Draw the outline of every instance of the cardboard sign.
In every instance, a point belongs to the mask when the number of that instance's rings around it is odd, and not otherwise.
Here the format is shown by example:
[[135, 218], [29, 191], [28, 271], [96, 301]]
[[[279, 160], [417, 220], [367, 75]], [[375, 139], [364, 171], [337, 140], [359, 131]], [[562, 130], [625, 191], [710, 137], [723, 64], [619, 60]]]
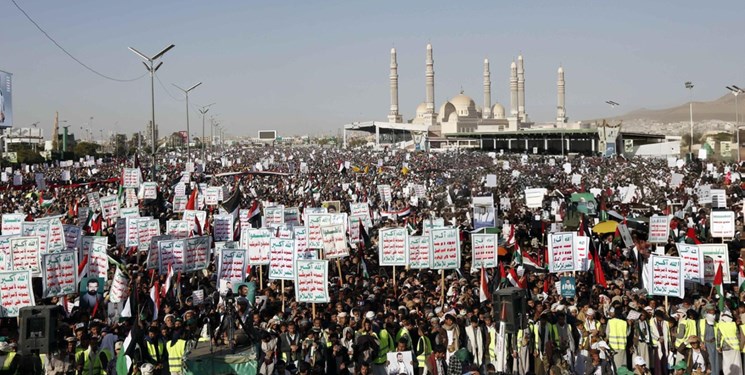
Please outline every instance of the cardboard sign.
[[13, 260], [11, 246], [10, 242], [11, 238], [17, 237], [14, 235], [12, 236], [0, 236], [0, 271], [6, 271], [13, 270]]
[[477, 270], [483, 268], [493, 268], [497, 266], [498, 262], [497, 234], [482, 234], [474, 233], [471, 234], [472, 254], [472, 263], [471, 270]]
[[303, 260], [297, 259], [296, 266], [297, 271], [295, 279], [296, 302], [304, 303], [327, 303], [330, 301], [328, 287], [328, 260]]
[[654, 215], [650, 218], [649, 225], [649, 229], [648, 242], [653, 243], [667, 243], [669, 236], [670, 227], [669, 226], [669, 218], [666, 216], [662, 216]]
[[722, 189], [710, 189], [712, 208], [727, 208], [726, 199], [727, 199], [726, 190]]
[[366, 203], [350, 203], [350, 216], [355, 216], [363, 218], [363, 223], [367, 229], [371, 228], [373, 224], [370, 214], [369, 205]]
[[100, 198], [100, 201], [102, 213], [104, 219], [111, 220], [115, 219], [119, 217], [119, 209], [120, 205], [118, 195], [108, 195], [108, 196]]
[[107, 276], [108, 267], [107, 242], [101, 241], [93, 241], [90, 245], [88, 263], [88, 277], [102, 277], [105, 281], [108, 277]]
[[308, 214], [307, 226], [308, 228], [308, 247], [311, 249], [320, 249], [324, 248], [323, 236], [322, 234], [321, 227], [325, 226], [342, 224], [344, 227], [344, 232], [346, 232], [347, 218], [346, 212], [341, 214]]
[[526, 206], [529, 208], [538, 208], [542, 207], [543, 199], [548, 189], [542, 188], [534, 188], [532, 189], [526, 189], [524, 193], [525, 194]]
[[287, 227], [301, 226], [301, 222], [300, 217], [301, 217], [299, 208], [295, 207], [285, 207], [284, 210], [284, 222]]
[[288, 239], [279, 239], [273, 238], [271, 242], [269, 270], [269, 279], [276, 280], [294, 280], [295, 276], [294, 267], [297, 256], [295, 249], [295, 244], [294, 240]]
[[115, 303], [121, 302], [127, 298], [128, 292], [129, 278], [123, 273], [119, 267], [117, 267], [112, 282], [109, 294], [109, 301]]
[[589, 248], [589, 244], [590, 238], [586, 236], [582, 236], [575, 234], [573, 238], [574, 243], [575, 263], [575, 271], [588, 271], [590, 263], [588, 257]]
[[190, 233], [191, 228], [188, 222], [184, 220], [169, 220], [166, 224], [166, 234], [172, 236], [177, 239], [184, 238], [188, 237]]
[[140, 179], [141, 177], [141, 173], [139, 168], [124, 168], [122, 175], [122, 187], [127, 188], [139, 188], [141, 183]]
[[272, 235], [268, 230], [260, 229], [242, 228], [240, 242], [240, 248], [247, 248], [247, 254], [248, 264], [252, 266], [257, 265], [265, 265], [269, 264], [269, 253], [271, 246], [271, 241]]
[[432, 269], [456, 269], [460, 267], [461, 260], [460, 257], [460, 242], [458, 228], [433, 228], [430, 234], [430, 256]]
[[406, 266], [409, 262], [408, 235], [406, 228], [388, 228], [379, 230], [379, 239], [378, 243], [379, 251], [379, 264], [382, 266]]
[[210, 262], [211, 238], [210, 236], [202, 236], [198, 237], [191, 237], [183, 240], [185, 244], [184, 251], [184, 272], [189, 272], [200, 271], [207, 268]]
[[218, 280], [238, 281], [241, 282], [245, 280], [247, 267], [246, 256], [246, 250], [242, 249], [223, 249], [220, 251], [218, 273]]
[[272, 228], [276, 228], [280, 227], [284, 225], [284, 205], [276, 205], [278, 206], [264, 207], [264, 214], [262, 218], [263, 222], [262, 227]]
[[198, 226], [204, 227], [207, 221], [207, 215], [205, 211], [199, 210], [185, 210], [183, 216], [183, 220], [189, 224], [189, 231], [197, 226], [197, 222], [198, 220]]
[[622, 223], [618, 225], [618, 230], [624, 243], [625, 243], [626, 247], [630, 247], [634, 245], [630, 232], [627, 225]]
[[213, 233], [215, 241], [229, 241], [233, 240], [234, 236], [234, 229], [233, 225], [234, 219], [232, 215], [215, 215], [213, 223], [214, 233]]
[[220, 196], [222, 195], [222, 188], [220, 187], [210, 187], [206, 189], [205, 196], [205, 204], [209, 206], [217, 206], [220, 200]]
[[678, 252], [683, 263], [682, 267], [683, 271], [684, 280], [700, 284], [704, 284], [704, 257], [700, 248], [696, 245], [691, 245], [683, 243], [676, 243]]
[[389, 203], [392, 201], [392, 190], [390, 185], [379, 185], [377, 186], [380, 197], [384, 202]]
[[431, 267], [430, 256], [430, 236], [408, 236], [408, 244], [410, 259], [409, 267], [413, 269], [427, 269]]
[[176, 213], [182, 213], [185, 211], [187, 203], [188, 203], [188, 197], [184, 196], [174, 196], [173, 201], [173, 211]]
[[164, 240], [158, 242], [158, 248], [160, 260], [160, 267], [159, 274], [168, 274], [169, 266], [175, 274], [184, 270], [185, 243], [184, 240], [179, 239], [177, 240]]
[[25, 219], [25, 214], [3, 214], [2, 217], [2, 228], [1, 226], [2, 235], [21, 235], [21, 226]]
[[423, 222], [423, 236], [429, 236], [432, 229], [439, 228], [443, 228], [445, 227], [445, 223], [443, 218], [435, 218], [433, 219], [425, 219]]
[[169, 235], [160, 235], [152, 237], [148, 247], [148, 253], [146, 267], [149, 271], [151, 269], [160, 270], [160, 257], [158, 243], [161, 241], [171, 240], [174, 238]]
[[29, 270], [33, 274], [41, 276], [40, 267], [40, 238], [37, 236], [18, 236], [10, 239], [10, 243], [12, 260], [12, 270]]
[[574, 246], [574, 233], [570, 232], [562, 232], [549, 234], [548, 260], [549, 266], [549, 272], [553, 273], [566, 272], [571, 272], [575, 270], [576, 264]]
[[145, 182], [142, 186], [143, 199], [149, 200], [150, 199], [157, 199], [157, 183], [155, 182]]
[[80, 249], [82, 245], [82, 228], [78, 226], [74, 225], [64, 225], [63, 227], [65, 242], [65, 249]]
[[293, 235], [295, 242], [296, 250], [298, 254], [298, 259], [316, 259], [316, 250], [308, 248], [308, 231], [307, 227], [301, 226], [297, 226], [293, 228]]
[[49, 224], [45, 222], [22, 222], [22, 231], [21, 235], [26, 237], [33, 236], [39, 237], [39, 253], [47, 253], [47, 247], [49, 236]]
[[734, 238], [735, 234], [735, 213], [732, 211], [711, 211], [710, 217], [711, 223], [710, 231], [713, 238]]
[[321, 227], [321, 233], [323, 241], [324, 257], [326, 259], [332, 259], [344, 257], [349, 255], [349, 253], [346, 242], [345, 226], [341, 224], [333, 224], [329, 225], [325, 225]]
[[29, 306], [34, 306], [34, 301], [32, 285], [31, 283], [32, 275], [30, 270], [26, 269], [24, 270], [8, 271], [0, 272], [0, 300], [0, 317], [18, 317], [21, 308]]
[[[723, 282], [726, 284], [732, 282], [729, 270], [729, 254], [727, 244], [700, 244], [699, 247], [704, 258], [704, 275], [706, 283], [713, 283], [713, 282], [717, 268], [721, 265], [723, 270]], [[707, 258], [711, 258], [711, 261], [707, 261]]]
[[574, 277], [560, 277], [560, 295], [565, 298], [575, 298], [576, 294], [576, 282]]
[[73, 251], [62, 251], [62, 252], [51, 254], [43, 254], [41, 258], [42, 268], [42, 298], [46, 298], [77, 293], [78, 289], [78, 267], [77, 254]]
[[680, 257], [676, 257], [652, 255], [651, 259], [654, 275], [652, 282], [651, 295], [683, 298], [684, 294], [683, 263]]

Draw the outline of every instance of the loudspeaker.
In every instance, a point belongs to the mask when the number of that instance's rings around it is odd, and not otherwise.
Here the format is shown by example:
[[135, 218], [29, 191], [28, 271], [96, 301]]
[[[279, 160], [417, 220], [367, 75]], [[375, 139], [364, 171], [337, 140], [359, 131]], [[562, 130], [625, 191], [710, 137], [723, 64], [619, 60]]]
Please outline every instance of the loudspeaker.
[[18, 354], [28, 355], [35, 352], [40, 353], [48, 353], [57, 350], [57, 322], [58, 306], [30, 306], [21, 308], [19, 315], [21, 329], [18, 350]]
[[507, 333], [515, 334], [520, 329], [527, 327], [528, 319], [526, 315], [526, 291], [520, 288], [511, 287], [498, 290], [493, 293], [494, 322], [505, 322], [505, 328]]

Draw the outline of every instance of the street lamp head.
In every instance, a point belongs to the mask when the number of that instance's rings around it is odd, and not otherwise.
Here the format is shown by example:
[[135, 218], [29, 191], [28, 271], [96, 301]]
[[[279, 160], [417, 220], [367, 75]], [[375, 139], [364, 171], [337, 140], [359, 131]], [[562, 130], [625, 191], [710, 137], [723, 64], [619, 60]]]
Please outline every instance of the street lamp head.
[[171, 44], [153, 57], [152, 56], [152, 60], [156, 60], [162, 56], [167, 52], [176, 46], [173, 44]]
[[686, 83], [685, 81], [685, 87], [688, 89], [692, 89], [694, 86], [691, 81], [687, 81]]
[[201, 85], [202, 83], [203, 82], [199, 82], [188, 89], [186, 90], [187, 92], [192, 90]]
[[163, 64], [163, 62], [159, 62], [157, 65], [153, 70], [153, 72], [156, 72]]
[[149, 62], [152, 61], [152, 60], [139, 51], [132, 47], [128, 47], [130, 51], [131, 51], [136, 54], [144, 60]]

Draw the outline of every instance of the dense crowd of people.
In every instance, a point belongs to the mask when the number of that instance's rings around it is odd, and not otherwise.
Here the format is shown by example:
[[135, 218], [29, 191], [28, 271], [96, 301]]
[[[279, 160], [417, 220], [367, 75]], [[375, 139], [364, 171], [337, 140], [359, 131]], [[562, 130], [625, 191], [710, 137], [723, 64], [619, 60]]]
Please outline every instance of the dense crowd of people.
[[[62, 223], [80, 225], [86, 234], [108, 237], [110, 264], [105, 290], [109, 291], [118, 266], [127, 272], [131, 297], [118, 302], [81, 303], [86, 294], [41, 298], [41, 280], [34, 279], [35, 304], [59, 306], [58, 349], [42, 355], [43, 374], [168, 374], [195, 373], [182, 362], [196, 346], [233, 347], [255, 362], [255, 372], [262, 375], [357, 374], [391, 375], [532, 374], [742, 374], [745, 351], [745, 304], [739, 282], [743, 271], [739, 265], [743, 216], [740, 170], [737, 163], [572, 156], [566, 158], [464, 151], [443, 153], [353, 150], [313, 147], [235, 148], [210, 158], [189, 175], [186, 195], [201, 184], [229, 187], [225, 200], [239, 191], [241, 209], [279, 204], [304, 210], [338, 200], [341, 212], [349, 212], [351, 203], [367, 202], [372, 222], [348, 256], [330, 264], [330, 303], [297, 303], [293, 283], [266, 279], [266, 267], [253, 266], [237, 293], [221, 293], [215, 257], [206, 269], [173, 277], [146, 269], [147, 252], [118, 245], [114, 220], [80, 220], [78, 210], [89, 206], [88, 193], [120, 194], [122, 169], [140, 166], [144, 181], [158, 182], [157, 199], [138, 199], [139, 214], [159, 219], [163, 234], [168, 221], [182, 218], [172, 199], [186, 167], [186, 156], [175, 153], [158, 156], [158, 173], [152, 177], [147, 156], [121, 160], [94, 160], [61, 167], [58, 162], [6, 171], [0, 198], [3, 213], [23, 213], [30, 220], [62, 214]], [[711, 211], [720, 209], [735, 211], [737, 235], [726, 241], [731, 262], [725, 271], [733, 281], [718, 291], [713, 283], [687, 284], [684, 298], [652, 296], [644, 272], [651, 253], [678, 256], [677, 243], [720, 243], [711, 236]], [[378, 231], [388, 227], [407, 227], [411, 235], [422, 235], [425, 221], [436, 217], [460, 231], [461, 267], [445, 271], [379, 266]], [[575, 274], [575, 296], [563, 296], [556, 283], [561, 275], [548, 273], [547, 239], [552, 230], [588, 234], [594, 267]], [[473, 230], [473, 198], [492, 195], [495, 208], [494, 226], [499, 234], [499, 266], [482, 271], [472, 266], [470, 235]], [[488, 279], [488, 293], [513, 286], [526, 290], [521, 321], [514, 333], [503, 337], [500, 325], [506, 319], [491, 298], [482, 298], [482, 280]], [[20, 337], [16, 318], [0, 318], [2, 373], [25, 373], [31, 366], [16, 352]], [[647, 242], [651, 215], [671, 216], [668, 244]], [[626, 243], [612, 232], [592, 232], [595, 224], [609, 221], [626, 222], [634, 243]], [[726, 191], [725, 207], [699, 202], [702, 186]], [[527, 207], [525, 189], [546, 188], [541, 207]], [[206, 205], [207, 219], [203, 234], [211, 235], [218, 207]], [[173, 286], [160, 298], [152, 298], [153, 284]], [[391, 186], [390, 202], [379, 195], [378, 185]], [[589, 193], [594, 201], [571, 199], [574, 193]], [[45, 189], [37, 188], [37, 173], [43, 173]], [[414, 184], [426, 187], [423, 197], [414, 193]], [[496, 175], [496, 184], [487, 184], [487, 175]], [[12, 174], [21, 174], [21, 184], [14, 184]]]

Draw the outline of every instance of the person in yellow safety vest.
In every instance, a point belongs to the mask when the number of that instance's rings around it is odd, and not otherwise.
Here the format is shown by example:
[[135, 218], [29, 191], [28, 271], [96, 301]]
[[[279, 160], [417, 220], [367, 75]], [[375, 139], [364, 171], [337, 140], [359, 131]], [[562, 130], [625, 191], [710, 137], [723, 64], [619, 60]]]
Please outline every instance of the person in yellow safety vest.
[[0, 374], [15, 374], [17, 370], [18, 366], [18, 359], [15, 352], [9, 343], [5, 342], [0, 342], [0, 360], [2, 364], [2, 368], [0, 368]]
[[389, 333], [394, 330], [392, 324], [387, 323], [383, 329], [381, 329], [378, 335], [379, 341], [379, 348], [377, 356], [373, 362], [373, 375], [386, 375], [387, 373], [386, 366], [387, 354], [395, 349], [395, 344], [392, 335]]
[[[722, 368], [721, 355], [719, 351], [721, 348], [718, 343], [720, 338], [719, 337], [718, 323], [716, 320], [716, 307], [711, 304], [707, 304], [705, 307], [706, 314], [697, 321], [696, 331], [695, 335], [699, 337], [702, 343], [702, 348], [706, 350], [711, 366], [711, 370], [712, 374], [718, 374]], [[691, 318], [690, 313], [688, 318]]]
[[745, 364], [745, 312], [739, 315], [738, 323], [739, 331], [738, 329], [739, 344], [741, 356], [741, 363]]
[[607, 332], [609, 346], [615, 353], [613, 357], [613, 360], [617, 368], [623, 366], [628, 367], [626, 349], [628, 337], [630, 333], [630, 326], [628, 322], [622, 319], [621, 310], [619, 307], [614, 310], [614, 317], [608, 321]]
[[491, 363], [495, 363], [497, 359], [496, 352], [496, 342], [497, 332], [495, 324], [491, 315], [487, 314], [484, 319], [485, 324], [487, 333], [488, 345], [487, 365]]
[[692, 347], [688, 341], [688, 337], [696, 334], [697, 326], [695, 320], [690, 318], [689, 314], [692, 310], [687, 311], [683, 309], [678, 309], [675, 316], [679, 319], [677, 328], [676, 335], [675, 347], [677, 348], [684, 344], [688, 348]]
[[78, 363], [78, 372], [82, 375], [106, 375], [106, 367], [109, 361], [114, 355], [108, 350], [99, 348], [99, 337], [91, 337], [89, 341], [89, 348], [84, 351], [81, 357], [82, 361]]
[[431, 342], [429, 338], [424, 330], [424, 325], [420, 324], [417, 328], [418, 332], [418, 336], [416, 344], [413, 349], [416, 361], [415, 363], [415, 367], [417, 375], [421, 375], [425, 367], [425, 363], [426, 359], [432, 352], [432, 347]]
[[148, 330], [148, 335], [145, 341], [149, 355], [153, 361], [154, 368], [159, 372], [163, 369], [167, 369], [168, 361], [168, 354], [165, 348], [164, 342], [162, 340], [159, 336], [159, 331], [158, 327], [150, 327]]
[[721, 351], [722, 359], [722, 368], [726, 374], [742, 374], [742, 365], [739, 348], [740, 348], [738, 334], [738, 329], [736, 324], [733, 320], [732, 313], [728, 311], [721, 314], [719, 324], [718, 322], [719, 340], [718, 347]]
[[177, 375], [182, 374], [182, 366], [183, 360], [186, 350], [186, 341], [180, 338], [180, 332], [174, 332], [172, 338], [166, 344], [166, 351], [168, 354], [168, 364], [171, 375]]
[[407, 348], [406, 350], [412, 350], [412, 345], [413, 345], [411, 336], [410, 331], [413, 331], [415, 328], [411, 318], [403, 320], [403, 324], [396, 335], [395, 340], [397, 342], [403, 338], [406, 342]]

